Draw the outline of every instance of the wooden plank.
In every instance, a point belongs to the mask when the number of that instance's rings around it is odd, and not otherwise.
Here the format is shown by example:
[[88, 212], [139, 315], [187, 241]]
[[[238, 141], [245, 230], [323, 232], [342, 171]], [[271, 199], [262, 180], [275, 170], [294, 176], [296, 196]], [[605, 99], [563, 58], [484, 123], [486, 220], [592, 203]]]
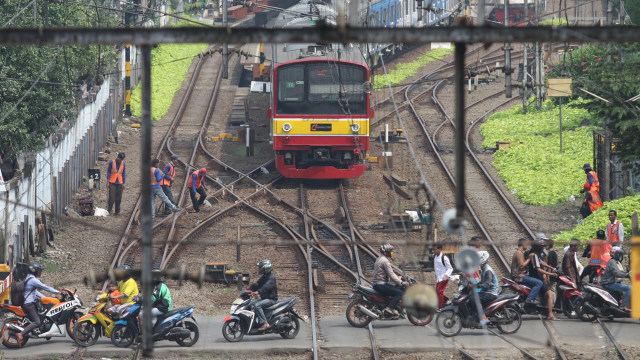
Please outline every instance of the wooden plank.
[[407, 180], [404, 179], [399, 176], [399, 175], [392, 173], [391, 176], [391, 180], [396, 184], [400, 186], [404, 186], [407, 185]]
[[409, 194], [398, 186], [394, 184], [394, 183], [388, 176], [383, 174], [383, 178], [386, 183], [399, 195], [403, 198], [407, 200], [411, 200], [412, 198]]

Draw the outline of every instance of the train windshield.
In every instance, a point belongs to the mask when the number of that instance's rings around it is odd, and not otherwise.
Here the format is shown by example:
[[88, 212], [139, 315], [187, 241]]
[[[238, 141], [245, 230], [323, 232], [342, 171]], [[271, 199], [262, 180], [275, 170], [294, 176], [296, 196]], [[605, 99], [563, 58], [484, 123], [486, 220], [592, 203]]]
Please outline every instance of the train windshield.
[[319, 115], [323, 114], [334, 115], [348, 114], [361, 115], [366, 115], [366, 97], [362, 87], [365, 80], [366, 74], [363, 67], [349, 64], [338, 64], [334, 62], [321, 63], [296, 64], [280, 67], [278, 73], [278, 90], [277, 114], [310, 114]]

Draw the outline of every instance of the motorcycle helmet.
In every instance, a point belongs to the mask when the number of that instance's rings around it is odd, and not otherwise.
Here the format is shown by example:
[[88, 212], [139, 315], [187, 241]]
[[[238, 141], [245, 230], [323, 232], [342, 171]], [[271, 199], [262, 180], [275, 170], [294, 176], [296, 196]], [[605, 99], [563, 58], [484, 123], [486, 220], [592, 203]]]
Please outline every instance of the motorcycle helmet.
[[380, 246], [380, 252], [384, 255], [388, 257], [392, 257], [394, 255], [395, 251], [395, 246], [389, 243], [388, 243]]
[[30, 274], [32, 274], [37, 277], [40, 277], [41, 274], [44, 269], [44, 266], [37, 262], [31, 262], [28, 267], [28, 270]]
[[270, 273], [273, 269], [274, 267], [271, 261], [271, 260], [266, 259], [261, 261], [257, 264], [257, 265], [259, 269], [259, 273], [261, 274]]
[[152, 275], [153, 285], [158, 285], [158, 284], [163, 282], [163, 274], [161, 270], [157, 269], [153, 269], [152, 271]]
[[488, 261], [490, 256], [488, 252], [486, 251], [479, 251], [478, 254], [480, 258], [480, 266], [484, 266]]
[[625, 254], [626, 254], [623, 248], [619, 246], [613, 246], [610, 251], [610, 253], [611, 257], [618, 261], [622, 261]]
[[132, 267], [130, 265], [122, 264], [124, 265], [119, 265], [119, 266], [114, 269], [116, 270], [128, 271], [132, 270]]

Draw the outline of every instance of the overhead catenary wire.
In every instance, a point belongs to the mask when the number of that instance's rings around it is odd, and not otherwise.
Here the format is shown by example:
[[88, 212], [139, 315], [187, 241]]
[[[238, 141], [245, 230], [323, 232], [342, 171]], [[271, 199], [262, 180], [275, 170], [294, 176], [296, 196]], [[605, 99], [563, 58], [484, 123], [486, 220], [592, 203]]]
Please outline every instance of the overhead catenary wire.
[[10, 19], [4, 24], [3, 24], [2, 28], [4, 28], [8, 25], [14, 20], [23, 12], [27, 9], [31, 7], [35, 1], [36, 0], [33, 0], [30, 2], [24, 7], [20, 10]]

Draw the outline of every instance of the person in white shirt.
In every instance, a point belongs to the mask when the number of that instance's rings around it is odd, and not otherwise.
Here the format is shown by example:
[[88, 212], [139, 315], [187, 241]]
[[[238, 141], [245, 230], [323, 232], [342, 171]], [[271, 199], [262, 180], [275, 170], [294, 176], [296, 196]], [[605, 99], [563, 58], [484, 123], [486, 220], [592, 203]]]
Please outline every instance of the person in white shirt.
[[432, 250], [434, 254], [434, 268], [436, 276], [437, 283], [436, 284], [436, 291], [438, 298], [438, 307], [442, 308], [449, 299], [445, 295], [444, 293], [447, 287], [449, 279], [452, 274], [453, 270], [450, 261], [448, 257], [442, 253], [443, 244], [436, 244]]
[[606, 237], [607, 241], [615, 246], [616, 245], [622, 246], [624, 239], [624, 228], [622, 223], [617, 220], [617, 210], [610, 210], [609, 215], [610, 223], [607, 224], [606, 233]]

